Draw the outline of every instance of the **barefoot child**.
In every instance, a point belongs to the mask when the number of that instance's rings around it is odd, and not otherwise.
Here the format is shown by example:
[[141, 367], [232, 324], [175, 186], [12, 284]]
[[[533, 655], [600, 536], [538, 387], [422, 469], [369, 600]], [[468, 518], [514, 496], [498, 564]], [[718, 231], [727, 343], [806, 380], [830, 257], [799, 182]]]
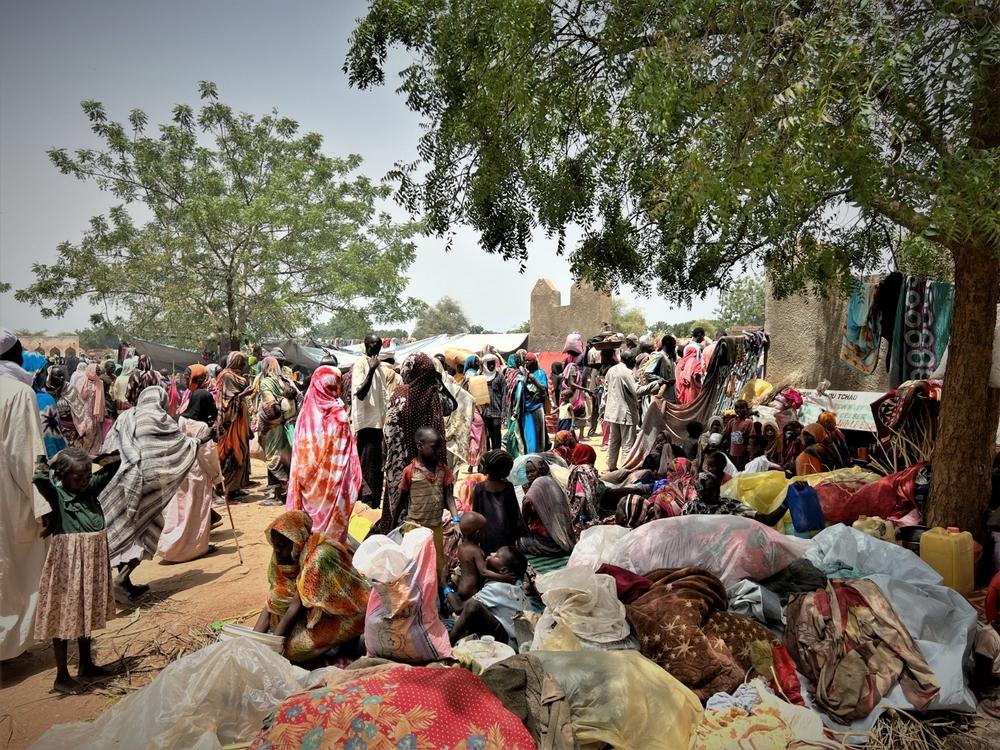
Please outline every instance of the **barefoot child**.
[[416, 432], [417, 456], [404, 470], [400, 481], [401, 503], [407, 510], [406, 522], [432, 530], [437, 557], [439, 589], [443, 585], [445, 576], [445, 563], [443, 543], [443, 512], [446, 507], [453, 519], [457, 520], [457, 511], [453, 494], [454, 484], [453, 475], [445, 462], [437, 463], [442, 437], [433, 427], [421, 427]]
[[115, 613], [105, 520], [98, 497], [117, 472], [120, 462], [117, 454], [101, 456], [94, 460], [103, 467], [93, 476], [90, 456], [80, 448], [70, 446], [56, 454], [47, 466], [40, 461], [33, 482], [53, 511], [44, 517], [45, 533], [53, 535], [40, 582], [35, 634], [37, 641], [52, 639], [57, 668], [54, 691], [77, 695], [85, 688], [70, 676], [67, 664], [67, 641], [77, 639], [79, 651], [79, 678], [94, 678], [108, 675], [107, 671], [92, 661], [90, 632], [102, 628]]
[[448, 600], [453, 612], [460, 613], [464, 603], [480, 590], [488, 580], [514, 584], [515, 580], [511, 575], [491, 570], [487, 564], [487, 558], [481, 547], [486, 520], [484, 516], [475, 512], [467, 512], [462, 515], [459, 526], [462, 537], [458, 550], [460, 569], [460, 577], [456, 590], [449, 593]]

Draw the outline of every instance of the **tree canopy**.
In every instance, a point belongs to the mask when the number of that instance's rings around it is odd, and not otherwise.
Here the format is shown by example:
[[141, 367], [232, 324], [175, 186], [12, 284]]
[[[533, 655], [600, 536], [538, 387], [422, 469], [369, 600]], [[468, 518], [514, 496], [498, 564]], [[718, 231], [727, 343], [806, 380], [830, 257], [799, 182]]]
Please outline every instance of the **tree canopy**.
[[716, 0], [508, 0], [373, 0], [353, 34], [344, 67], [353, 85], [364, 89], [384, 83], [389, 48], [399, 45], [409, 52], [399, 91], [425, 122], [417, 163], [399, 164], [393, 174], [402, 204], [423, 212], [428, 231], [446, 236], [462, 222], [477, 229], [483, 249], [523, 262], [536, 227], [563, 239], [570, 224], [584, 231], [569, 256], [574, 274], [600, 285], [630, 284], [682, 304], [747, 271], [764, 267], [777, 297], [798, 291], [845, 292], [855, 276], [883, 266], [903, 229], [908, 240], [936, 246], [952, 257], [955, 287], [951, 342], [931, 488], [930, 523], [981, 530], [992, 455], [1000, 397], [987, 386], [992, 346], [981, 333], [994, 329], [1000, 284], [1000, 6], [968, 0], [847, 0], [837, 3]]
[[615, 297], [612, 301], [612, 319], [611, 324], [613, 330], [627, 335], [632, 334], [640, 336], [646, 334], [648, 330], [645, 316], [641, 309], [628, 303], [623, 298]]
[[299, 134], [299, 124], [275, 111], [261, 117], [238, 113], [220, 100], [214, 83], [200, 83], [201, 109], [177, 104], [171, 119], [149, 134], [147, 114], [132, 109], [125, 124], [111, 120], [100, 102], [86, 101], [81, 106], [103, 148], [51, 149], [48, 157], [61, 172], [95, 184], [121, 202], [92, 220], [79, 243], [63, 242], [56, 263], [34, 265], [35, 283], [16, 293], [19, 300], [40, 306], [44, 316], [59, 316], [83, 297], [102, 310], [127, 334], [191, 344], [214, 334], [238, 347], [240, 341], [302, 332], [323, 314], [348, 314], [391, 322], [410, 318], [414, 302], [405, 297], [406, 270], [414, 259], [414, 224], [396, 224], [378, 205], [392, 190], [356, 173], [362, 162], [356, 154], [339, 159], [322, 153], [322, 138], [315, 133]]
[[747, 275], [737, 279], [722, 293], [719, 304], [715, 312], [719, 325], [725, 328], [736, 325], [763, 325], [765, 321], [765, 290], [763, 280], [758, 277]]
[[469, 332], [471, 326], [460, 304], [451, 297], [444, 296], [436, 304], [426, 306], [417, 318], [412, 334], [414, 338], [421, 339], [440, 334], [455, 334]]
[[411, 0], [374, 0], [355, 30], [344, 67], [354, 85], [364, 88], [383, 83], [388, 49], [400, 44], [416, 61], [402, 70], [401, 94], [429, 126], [418, 147], [427, 171], [402, 163], [394, 173], [403, 203], [425, 213], [429, 230], [443, 234], [460, 221], [478, 229], [484, 249], [523, 261], [535, 226], [560, 234], [571, 222], [584, 226], [583, 239], [570, 255], [574, 271], [595, 282], [630, 283], [683, 303], [718, 286], [745, 266], [767, 265], [778, 294], [850, 282], [851, 273], [868, 271], [884, 260], [893, 226], [956, 249], [972, 234], [995, 247], [1000, 239], [997, 193], [998, 157], [977, 140], [1000, 138], [1000, 126], [975, 137], [973, 111], [986, 106], [989, 87], [999, 87], [1000, 11], [968, 2], [932, 0], [850, 1], [837, 4], [682, 0], [512, 2]]

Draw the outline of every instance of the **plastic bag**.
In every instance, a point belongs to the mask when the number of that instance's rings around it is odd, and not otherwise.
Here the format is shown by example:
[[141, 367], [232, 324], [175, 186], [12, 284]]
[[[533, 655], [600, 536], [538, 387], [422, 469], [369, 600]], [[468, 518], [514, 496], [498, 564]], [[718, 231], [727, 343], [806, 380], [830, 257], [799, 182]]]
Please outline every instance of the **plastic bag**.
[[750, 518], [725, 515], [689, 515], [652, 521], [630, 532], [616, 545], [611, 563], [643, 575], [659, 568], [702, 567], [717, 575], [726, 586], [743, 579], [762, 580], [782, 570], [812, 547], [812, 542], [784, 535]]
[[804, 555], [810, 562], [827, 575], [835, 574], [840, 570], [851, 569], [854, 578], [877, 574], [883, 574], [914, 583], [942, 584], [942, 576], [919, 557], [901, 546], [880, 540], [842, 524], [837, 524], [823, 530], [812, 539], [814, 547]]
[[167, 666], [148, 686], [117, 703], [91, 722], [75, 722], [53, 726], [32, 747], [36, 750], [105, 750], [112, 747], [139, 750], [220, 750], [225, 745], [249, 739], [258, 731], [264, 718], [289, 696], [309, 687], [308, 673], [266, 647], [248, 639], [238, 638], [209, 645]]
[[578, 638], [599, 643], [611, 643], [628, 637], [630, 633], [625, 607], [617, 598], [617, 591], [614, 579], [607, 574], [598, 574], [584, 568], [565, 568], [538, 577], [535, 584], [546, 606], [545, 614], [554, 616], [556, 620], [569, 628]]
[[627, 528], [616, 525], [596, 525], [583, 530], [570, 556], [567, 567], [572, 568], [578, 567], [585, 568], [595, 571], [603, 564], [611, 561], [614, 547], [629, 532]]
[[371, 536], [358, 547], [353, 559], [354, 567], [373, 584], [365, 619], [365, 641], [368, 655], [406, 662], [427, 662], [450, 657], [452, 653], [448, 635], [437, 613], [437, 557], [431, 529], [419, 528], [406, 534], [400, 544], [383, 535]]
[[[737, 499], [757, 511], [766, 514], [777, 508], [781, 503], [780, 497], [784, 495], [788, 482], [783, 471], [768, 471], [746, 474], [738, 474], [723, 485], [720, 494], [724, 497]], [[792, 528], [792, 520], [790, 512], [786, 514], [775, 528], [787, 534]]]
[[604, 652], [587, 651], [583, 652], [533, 652], [544, 668], [561, 686], [570, 704], [573, 728], [577, 741], [583, 746], [608, 744], [614, 747], [649, 750], [674, 750], [688, 747], [702, 713], [702, 707], [694, 693], [653, 662], [636, 651], [620, 651]]
[[818, 497], [815, 489], [804, 482], [794, 482], [787, 489], [786, 497], [794, 528], [799, 533], [822, 530], [825, 526], [823, 513], [819, 503]]

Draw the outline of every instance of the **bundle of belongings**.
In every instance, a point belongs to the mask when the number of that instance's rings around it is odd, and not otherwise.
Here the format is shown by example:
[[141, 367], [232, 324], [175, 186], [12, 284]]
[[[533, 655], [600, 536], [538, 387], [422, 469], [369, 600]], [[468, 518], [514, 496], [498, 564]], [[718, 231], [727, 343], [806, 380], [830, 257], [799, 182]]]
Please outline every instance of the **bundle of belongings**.
[[125, 739], [130, 747], [167, 746], [220, 750], [229, 742], [259, 750], [347, 747], [571, 750], [606, 747], [672, 750], [679, 748], [840, 747], [845, 738], [863, 737], [885, 709], [976, 711], [976, 702], [965, 678], [975, 644], [1000, 640], [979, 637], [976, 609], [913, 552], [838, 523], [807, 539], [788, 537], [745, 517], [692, 515], [657, 520], [633, 530], [597, 525], [583, 532], [566, 568], [537, 577], [543, 610], [538, 614], [524, 591], [522, 611], [504, 613], [503, 628], [512, 638], [501, 650], [488, 636], [474, 642], [500, 658], [473, 665], [457, 657], [470, 641], [450, 642], [438, 609], [433, 540], [422, 528], [398, 538], [368, 538], [353, 560], [372, 586], [364, 641], [368, 655], [346, 666], [305, 672], [251, 638], [221, 641], [171, 664], [148, 687], [129, 696], [93, 722], [53, 727], [35, 746], [41, 750], [103, 748]]

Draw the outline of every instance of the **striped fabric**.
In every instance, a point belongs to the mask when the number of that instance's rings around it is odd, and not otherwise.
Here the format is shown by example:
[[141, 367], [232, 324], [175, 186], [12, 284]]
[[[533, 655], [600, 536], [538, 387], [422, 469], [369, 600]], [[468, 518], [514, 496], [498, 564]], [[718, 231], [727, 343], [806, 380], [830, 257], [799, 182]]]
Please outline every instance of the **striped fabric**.
[[157, 385], [142, 390], [135, 408], [121, 414], [106, 438], [103, 448], [104, 453], [119, 451], [122, 461], [121, 468], [99, 497], [107, 524], [109, 554], [113, 562], [124, 553], [140, 545], [148, 557], [154, 555], [163, 525], [162, 512], [196, 459], [199, 441], [185, 435], [165, 411], [166, 391]]

